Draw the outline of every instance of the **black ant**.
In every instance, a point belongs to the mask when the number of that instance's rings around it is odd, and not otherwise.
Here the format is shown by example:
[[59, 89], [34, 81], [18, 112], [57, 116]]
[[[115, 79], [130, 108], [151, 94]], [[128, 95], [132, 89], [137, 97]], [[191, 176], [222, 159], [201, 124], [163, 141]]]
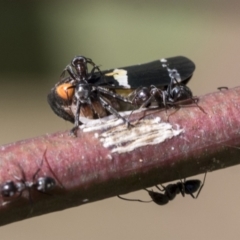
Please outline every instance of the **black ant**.
[[198, 98], [194, 97], [190, 88], [183, 84], [180, 84], [176, 79], [172, 77], [170, 82], [166, 90], [164, 90], [160, 89], [153, 85], [150, 86], [150, 88], [146, 87], [143, 87], [138, 89], [129, 95], [129, 99], [131, 99], [133, 105], [137, 106], [141, 108], [150, 106], [154, 99], [157, 103], [159, 107], [178, 107], [182, 105], [185, 105], [193, 103], [197, 104], [198, 100]]
[[[101, 74], [101, 72], [99, 68], [92, 60], [92, 59], [84, 57], [85, 56], [78, 56], [74, 57], [70, 64], [68, 64], [61, 74], [61, 78], [64, 77], [66, 71], [71, 77], [71, 78], [79, 81], [82, 80], [91, 80], [96, 70]], [[89, 75], [88, 70], [88, 69], [87, 65], [89, 64], [93, 67]]]
[[[67, 65], [60, 77], [63, 77], [67, 71], [70, 77], [60, 80], [51, 90], [48, 96], [48, 102], [55, 113], [59, 116], [75, 124], [71, 131], [74, 135], [79, 126], [84, 123], [79, 120], [80, 115], [90, 119], [106, 117], [109, 113], [114, 115], [118, 118], [121, 118], [129, 127], [131, 126], [128, 120], [121, 116], [118, 112], [120, 106], [118, 101], [121, 101], [130, 104], [132, 103], [126, 98], [108, 89], [111, 83], [109, 82], [105, 82], [99, 67], [89, 58], [82, 56], [76, 56], [71, 62], [71, 64]], [[92, 67], [92, 71], [88, 74], [88, 67], [89, 63]]]
[[[130, 201], [136, 201], [146, 203], [152, 202], [152, 201], [159, 205], [164, 205], [175, 198], [177, 194], [181, 193], [183, 197], [187, 194], [191, 196], [193, 199], [197, 199], [204, 185], [207, 173], [205, 173], [203, 182], [202, 184], [200, 180], [196, 179], [180, 181], [174, 184], [169, 184], [165, 187], [166, 186], [161, 185], [162, 189], [158, 186], [155, 187], [161, 192], [154, 192], [153, 190], [143, 189], [147, 191], [150, 196], [152, 200], [150, 201], [144, 201], [136, 199], [128, 199], [121, 196], [118, 196], [120, 199]], [[194, 193], [197, 192], [196, 196], [195, 197]]]
[[[26, 176], [21, 166], [19, 164], [19, 167], [21, 171], [22, 177], [20, 178], [16, 176], [13, 177], [17, 180], [16, 181], [10, 180], [7, 181], [0, 186], [0, 194], [1, 194], [3, 198], [8, 198], [16, 196], [21, 197], [22, 194], [25, 190], [28, 191], [29, 200], [32, 205], [31, 189], [32, 190], [33, 189], [39, 192], [46, 194], [56, 186], [56, 182], [54, 178], [48, 176], [40, 177], [36, 178], [42, 166], [43, 162], [44, 159], [46, 161], [49, 167], [51, 167], [50, 166], [47, 160], [46, 155], [46, 149], [45, 151], [40, 166], [34, 174], [31, 181], [27, 180], [26, 181]], [[51, 172], [53, 172], [51, 168], [50, 168]], [[54, 175], [56, 178], [55, 174]]]

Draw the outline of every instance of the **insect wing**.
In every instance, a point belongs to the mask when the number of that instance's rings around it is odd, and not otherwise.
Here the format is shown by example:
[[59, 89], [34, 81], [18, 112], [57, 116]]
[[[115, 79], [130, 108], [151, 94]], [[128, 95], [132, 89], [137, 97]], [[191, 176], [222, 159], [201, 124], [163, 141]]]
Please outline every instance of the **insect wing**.
[[139, 87], [149, 87], [150, 85], [159, 86], [167, 86], [170, 82], [171, 78], [174, 77], [177, 81], [182, 82], [185, 84], [190, 80], [195, 69], [195, 64], [189, 59], [185, 57], [181, 56], [176, 56], [178, 57], [165, 58], [147, 63], [131, 66], [108, 70], [102, 71], [102, 75], [104, 79], [104, 82], [111, 84], [112, 86], [116, 88], [135, 89]]

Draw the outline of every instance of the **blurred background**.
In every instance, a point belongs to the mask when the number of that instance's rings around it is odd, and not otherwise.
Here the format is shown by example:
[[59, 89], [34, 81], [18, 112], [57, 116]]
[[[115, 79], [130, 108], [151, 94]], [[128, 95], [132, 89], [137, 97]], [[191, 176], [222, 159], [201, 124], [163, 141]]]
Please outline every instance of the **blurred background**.
[[[240, 35], [239, 18], [240, 1], [209, 0], [147, 1], [131, 1], [90, 0], [86, 1], [0, 1], [0, 70], [1, 92], [0, 144], [4, 144], [57, 131], [70, 129], [71, 125], [54, 114], [48, 105], [46, 99], [47, 94], [58, 80], [63, 69], [75, 55], [83, 55], [90, 58], [103, 69], [126, 66], [172, 56], [183, 55], [193, 60], [197, 67], [193, 77], [189, 84], [195, 95], [201, 95], [215, 91], [220, 86], [234, 87], [239, 85], [240, 75]], [[198, 199], [194, 200], [188, 196], [184, 198], [179, 196], [163, 208], [152, 203], [146, 204], [122, 201], [115, 197], [110, 199], [8, 225], [0, 228], [1, 240], [10, 239], [59, 239], [95, 239], [99, 240], [114, 239], [136, 239], [140, 240], [151, 239], [239, 239], [240, 235], [239, 221], [240, 217], [240, 193], [238, 183], [240, 179], [240, 167], [238, 166], [208, 174], [205, 185]], [[149, 199], [146, 192], [140, 191], [128, 195], [129, 198]], [[197, 176], [201, 181], [204, 176]]]

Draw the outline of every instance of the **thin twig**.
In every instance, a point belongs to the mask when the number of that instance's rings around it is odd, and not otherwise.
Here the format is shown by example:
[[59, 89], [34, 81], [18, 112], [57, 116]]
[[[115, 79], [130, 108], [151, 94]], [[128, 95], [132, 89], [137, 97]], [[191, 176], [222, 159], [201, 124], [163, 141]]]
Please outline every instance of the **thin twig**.
[[[23, 169], [27, 180], [32, 178], [42, 159], [44, 151], [48, 164], [43, 164], [37, 176], [51, 176], [61, 183], [49, 196], [36, 191], [32, 191], [33, 211], [29, 217], [31, 206], [27, 193], [12, 199], [1, 199], [0, 212], [0, 225], [6, 224], [26, 218], [64, 209], [99, 200], [152, 186], [158, 184], [179, 179], [179, 175], [183, 178], [205, 172], [220, 169], [240, 163], [240, 150], [236, 147], [240, 145], [240, 87], [229, 90], [220, 91], [200, 97], [199, 104], [206, 114], [197, 107], [184, 107], [169, 117], [169, 123], [165, 110], [144, 110], [140, 112], [134, 112], [131, 117], [131, 123], [136, 126], [129, 129], [121, 121], [103, 119], [88, 126], [78, 131], [78, 137], [71, 137], [68, 132], [62, 132], [51, 134], [6, 145], [0, 148], [0, 183], [2, 184], [8, 180], [15, 180], [14, 176], [20, 177], [19, 165]], [[166, 111], [170, 115], [173, 110]]]

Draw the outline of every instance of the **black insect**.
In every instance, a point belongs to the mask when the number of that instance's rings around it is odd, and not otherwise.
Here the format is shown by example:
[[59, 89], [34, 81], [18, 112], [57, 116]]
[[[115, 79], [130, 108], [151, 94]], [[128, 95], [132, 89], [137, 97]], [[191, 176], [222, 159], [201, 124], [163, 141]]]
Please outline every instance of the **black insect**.
[[189, 59], [180, 55], [175, 57], [167, 58], [162, 58], [162, 59], [143, 64], [118, 68], [102, 71], [102, 78], [116, 89], [126, 91], [127, 89], [131, 89], [131, 91], [140, 87], [148, 87], [153, 85], [159, 88], [164, 88], [169, 85], [172, 78], [176, 79], [177, 82], [186, 85], [191, 78], [195, 69], [195, 64]]
[[[145, 189], [148, 193], [152, 200], [154, 202], [159, 205], [164, 205], [175, 198], [177, 194], [181, 193], [183, 197], [187, 194], [191, 196], [192, 198], [197, 199], [204, 185], [206, 177], [206, 173], [205, 173], [203, 182], [202, 184], [200, 180], [196, 179], [180, 181], [174, 184], [170, 184], [165, 187], [165, 186], [161, 185], [162, 189], [158, 186], [155, 187], [161, 192], [156, 192], [152, 190]], [[144, 201], [136, 199], [128, 199], [121, 196], [117, 196], [121, 199], [129, 201], [136, 201], [145, 203], [152, 202], [150, 201]], [[193, 194], [197, 192], [196, 196]]]
[[[64, 77], [66, 71], [67, 72], [68, 72], [72, 79], [79, 80], [79, 81], [84, 79], [85, 80], [91, 80], [95, 72], [96, 71], [100, 73], [101, 75], [101, 72], [98, 66], [89, 58], [87, 58], [83, 56], [77, 56], [75, 57], [74, 57], [70, 64], [66, 66], [61, 75], [61, 77]], [[92, 67], [92, 69], [90, 73], [88, 73], [88, 69], [87, 65], [90, 64]]]
[[[60, 80], [51, 90], [48, 96], [48, 102], [55, 113], [62, 118], [76, 124], [71, 132], [75, 134], [75, 131], [82, 122], [83, 117], [88, 118], [102, 118], [110, 113], [123, 120], [129, 126], [129, 122], [119, 114], [119, 111], [133, 108], [136, 104], [130, 98], [124, 97], [138, 87], [148, 87], [151, 85], [164, 88], [169, 85], [173, 76], [179, 83], [186, 84], [190, 79], [195, 69], [194, 63], [187, 58], [181, 56], [163, 59], [143, 64], [102, 71], [99, 68], [91, 59], [81, 56], [76, 56], [64, 70], [61, 76], [63, 77], [67, 71], [69, 77]], [[88, 64], [93, 68], [88, 72]], [[122, 107], [122, 102], [127, 104]], [[80, 122], [79, 116], [82, 118]]]
[[[123, 117], [118, 113], [119, 107], [119, 101], [131, 104], [131, 102], [126, 98], [108, 89], [111, 84], [111, 80], [107, 81], [102, 78], [102, 74], [98, 66], [95, 65], [91, 59], [81, 56], [76, 56], [64, 70], [61, 76], [64, 76], [67, 71], [69, 75], [69, 77], [63, 79], [54, 86], [48, 96], [48, 102], [55, 113], [59, 116], [71, 122], [75, 125], [71, 132], [75, 134], [75, 132], [82, 123], [79, 119], [80, 116], [87, 118], [101, 118], [108, 115], [110, 113], [121, 119], [130, 126], [128, 120]], [[92, 70], [88, 73], [88, 65], [92, 65]]]
[[[34, 189], [40, 192], [46, 193], [48, 191], [54, 188], [56, 184], [55, 180], [53, 178], [49, 177], [39, 177], [38, 179], [34, 179], [31, 181], [27, 181], [23, 179], [17, 179], [17, 181], [15, 181], [9, 180], [2, 184], [0, 191], [2, 196], [5, 198], [16, 196], [17, 193], [19, 197], [20, 196], [24, 190], [28, 190], [30, 193], [30, 189]], [[29, 195], [30, 199], [31, 202], [31, 195]]]
[[115, 86], [126, 88], [137, 88], [128, 95], [128, 99], [132, 102], [132, 105], [136, 108], [148, 107], [154, 103], [158, 105], [158, 107], [163, 108], [174, 107], [179, 109], [181, 106], [185, 105], [196, 104], [205, 114], [205, 111], [197, 104], [198, 98], [193, 96], [192, 91], [186, 85], [192, 76], [195, 69], [194, 63], [190, 60], [184, 57], [179, 56], [149, 63], [125, 68], [112, 70], [112, 73], [104, 73], [108, 77], [114, 77], [117, 82]]
[[[1, 183], [0, 189], [0, 193], [3, 198], [6, 199], [13, 197], [20, 197], [24, 191], [28, 191], [28, 195], [30, 203], [32, 203], [31, 190], [35, 190], [39, 192], [44, 193], [46, 194], [56, 186], [56, 182], [54, 178], [48, 176], [38, 177], [37, 176], [41, 169], [43, 162], [43, 160], [47, 161], [46, 154], [45, 156], [46, 152], [45, 150], [43, 157], [44, 157], [41, 163], [41, 165], [37, 170], [33, 176], [31, 180], [27, 180], [25, 174], [23, 170], [20, 165], [19, 167], [21, 171], [21, 177], [15, 176], [14, 175], [15, 180], [9, 180], [2, 184]], [[48, 162], [47, 162], [48, 166], [49, 166]]]
[[193, 103], [197, 104], [198, 100], [198, 98], [194, 97], [190, 89], [185, 85], [178, 83], [176, 79], [172, 78], [166, 90], [160, 89], [155, 86], [145, 87], [138, 89], [129, 95], [129, 99], [131, 99], [133, 105], [134, 105], [141, 108], [144, 107], [148, 107], [152, 104], [151, 103], [155, 101], [159, 107], [164, 107], [166, 108], [171, 107], [175, 107], [183, 105], [187, 105]]

